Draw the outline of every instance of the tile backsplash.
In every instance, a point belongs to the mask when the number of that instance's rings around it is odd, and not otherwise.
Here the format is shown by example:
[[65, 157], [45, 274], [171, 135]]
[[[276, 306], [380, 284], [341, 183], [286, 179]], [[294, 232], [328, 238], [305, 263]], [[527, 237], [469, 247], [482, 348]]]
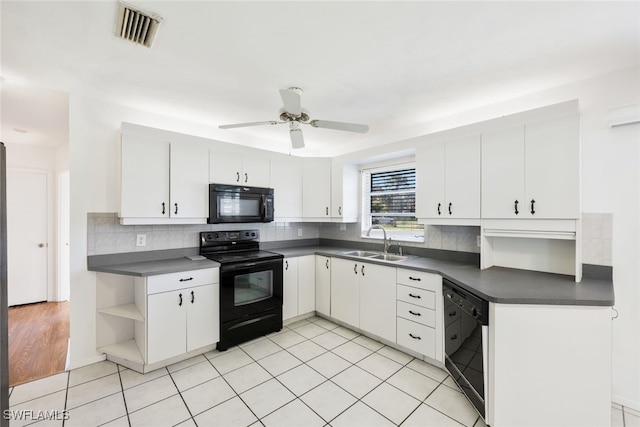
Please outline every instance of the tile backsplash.
[[[319, 224], [313, 223], [283, 223], [279, 222], [242, 224], [212, 224], [190, 225], [120, 225], [117, 213], [88, 213], [87, 218], [88, 245], [87, 252], [88, 256], [120, 253], [172, 249], [191, 248], [199, 246], [199, 233], [203, 231], [249, 229], [259, 229], [262, 242], [273, 241], [319, 238]], [[137, 234], [144, 234], [146, 238], [146, 246], [136, 246], [136, 238]]]
[[612, 248], [613, 226], [613, 215], [610, 213], [582, 213], [582, 260], [584, 264], [612, 266]]

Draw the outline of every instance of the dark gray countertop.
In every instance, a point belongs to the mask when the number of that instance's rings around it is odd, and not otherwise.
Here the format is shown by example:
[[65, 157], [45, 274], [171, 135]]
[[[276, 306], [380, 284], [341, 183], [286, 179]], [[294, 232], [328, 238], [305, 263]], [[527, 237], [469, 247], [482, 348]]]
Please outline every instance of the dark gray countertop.
[[362, 262], [388, 265], [394, 267], [411, 269], [439, 274], [457, 284], [461, 287], [491, 302], [509, 304], [570, 305], [597, 306], [614, 306], [614, 292], [612, 280], [584, 277], [580, 283], [576, 283], [573, 276], [562, 275], [498, 267], [482, 270], [476, 265], [414, 256], [409, 256], [405, 261], [393, 262], [348, 256], [341, 253], [354, 248], [341, 248], [318, 246], [275, 249], [269, 250], [291, 257], [315, 254], [356, 260]]
[[100, 265], [90, 265], [87, 270], [108, 273], [143, 277], [185, 271], [202, 269], [219, 267], [219, 263], [207, 259], [194, 261], [182, 256], [181, 258], [176, 258], [157, 260], [144, 261], [131, 263], [123, 263]]

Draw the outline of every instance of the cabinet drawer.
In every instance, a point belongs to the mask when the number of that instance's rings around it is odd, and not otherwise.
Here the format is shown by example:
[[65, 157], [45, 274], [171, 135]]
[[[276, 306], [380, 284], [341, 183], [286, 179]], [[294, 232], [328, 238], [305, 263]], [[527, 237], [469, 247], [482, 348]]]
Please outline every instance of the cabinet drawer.
[[147, 294], [153, 294], [198, 286], [207, 284], [218, 283], [219, 279], [219, 268], [210, 268], [208, 269], [193, 270], [147, 277]]
[[397, 271], [397, 283], [410, 286], [432, 291], [435, 292], [439, 292], [442, 284], [442, 279], [439, 275], [430, 273], [398, 268]]
[[428, 326], [435, 328], [436, 319], [435, 310], [433, 310], [416, 305], [407, 303], [402, 301], [397, 301], [397, 316]]
[[431, 291], [426, 290], [407, 286], [399, 284], [397, 286], [397, 300], [406, 302], [427, 308], [431, 309], [435, 309], [435, 293]]
[[401, 345], [431, 358], [435, 359], [435, 329], [424, 325], [401, 318], [397, 318], [397, 343]]

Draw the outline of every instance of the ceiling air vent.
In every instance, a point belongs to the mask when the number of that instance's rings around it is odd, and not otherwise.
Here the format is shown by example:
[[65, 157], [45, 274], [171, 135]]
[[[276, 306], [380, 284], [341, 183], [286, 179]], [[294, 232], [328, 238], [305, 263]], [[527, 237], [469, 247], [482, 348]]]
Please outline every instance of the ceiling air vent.
[[135, 43], [151, 48], [159, 26], [163, 19], [156, 14], [145, 12], [130, 5], [120, 1], [117, 15], [115, 33], [117, 36]]

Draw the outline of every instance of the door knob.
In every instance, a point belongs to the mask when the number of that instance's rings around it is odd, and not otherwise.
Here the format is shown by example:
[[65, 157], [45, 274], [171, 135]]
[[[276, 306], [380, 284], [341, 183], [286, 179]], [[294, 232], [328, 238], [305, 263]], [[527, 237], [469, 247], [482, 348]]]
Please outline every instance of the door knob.
[[39, 243], [38, 246], [39, 247], [41, 248], [45, 246], [45, 244], [43, 243]]

